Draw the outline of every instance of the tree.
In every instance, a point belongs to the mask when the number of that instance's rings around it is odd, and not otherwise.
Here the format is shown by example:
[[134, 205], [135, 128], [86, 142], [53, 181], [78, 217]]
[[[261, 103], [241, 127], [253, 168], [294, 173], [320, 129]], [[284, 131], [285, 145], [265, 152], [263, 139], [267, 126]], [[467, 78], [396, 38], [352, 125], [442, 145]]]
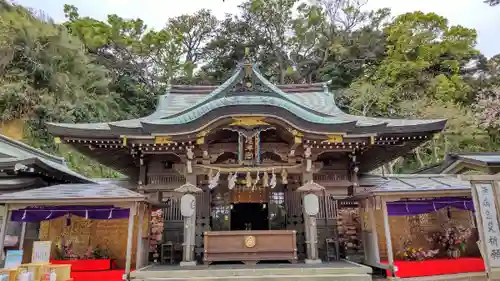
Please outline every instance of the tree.
[[170, 80], [179, 75], [184, 68], [181, 64], [182, 51], [181, 46], [182, 34], [171, 31], [165, 28], [159, 31], [149, 30], [142, 19], [124, 19], [116, 15], [109, 15], [106, 22], [99, 21], [88, 17], [80, 17], [76, 7], [69, 5], [65, 5], [64, 9], [68, 20], [65, 24], [72, 34], [79, 37], [87, 47], [88, 51], [96, 56], [99, 62], [112, 71], [118, 80], [125, 77], [144, 86], [148, 92], [153, 94], [163, 92]]
[[[104, 119], [113, 120], [121, 119], [127, 115], [119, 105], [120, 96], [110, 91], [108, 73], [104, 67], [94, 63], [86, 54], [80, 41], [69, 34], [65, 28], [40, 18], [39, 14], [30, 11], [20, 6], [11, 5], [2, 1], [0, 7], [0, 51], [3, 55], [0, 70], [0, 121], [27, 119], [26, 135], [28, 143], [53, 153], [61, 153], [68, 158], [71, 167], [90, 176], [117, 176], [117, 174], [85, 158], [81, 154], [69, 151], [64, 147], [58, 151], [53, 140], [46, 132], [45, 121], [68, 122], [86, 122], [99, 121]], [[67, 157], [71, 154], [76, 157]]]
[[419, 99], [426, 97], [439, 100], [463, 102], [467, 101], [472, 93], [471, 88], [464, 80], [462, 76], [463, 67], [478, 53], [474, 48], [476, 41], [476, 31], [459, 26], [448, 26], [447, 19], [432, 13], [415, 12], [404, 14], [399, 16], [385, 28], [387, 50], [385, 58], [374, 68], [367, 72], [364, 81], [391, 88], [394, 90], [384, 92], [391, 96], [381, 99], [389, 102], [384, 107], [392, 106], [399, 101]]
[[193, 72], [197, 65], [206, 55], [205, 49], [206, 45], [215, 34], [218, 23], [217, 18], [208, 10], [201, 9], [192, 15], [182, 15], [168, 20], [166, 28], [171, 34], [178, 34], [181, 38], [182, 52], [185, 59], [185, 68], [187, 77], [190, 81], [194, 73]]

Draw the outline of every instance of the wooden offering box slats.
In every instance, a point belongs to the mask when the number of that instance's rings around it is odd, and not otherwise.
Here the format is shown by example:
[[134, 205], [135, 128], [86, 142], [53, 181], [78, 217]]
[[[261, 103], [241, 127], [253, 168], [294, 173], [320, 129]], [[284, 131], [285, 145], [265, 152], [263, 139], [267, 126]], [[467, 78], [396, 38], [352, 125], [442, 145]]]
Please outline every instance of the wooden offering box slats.
[[232, 231], [210, 232], [205, 232], [204, 239], [204, 263], [209, 264], [213, 262], [226, 261], [240, 261], [246, 264], [255, 264], [260, 261], [288, 261], [294, 264], [297, 260], [296, 237], [296, 232], [291, 230], [264, 230], [262, 231]]

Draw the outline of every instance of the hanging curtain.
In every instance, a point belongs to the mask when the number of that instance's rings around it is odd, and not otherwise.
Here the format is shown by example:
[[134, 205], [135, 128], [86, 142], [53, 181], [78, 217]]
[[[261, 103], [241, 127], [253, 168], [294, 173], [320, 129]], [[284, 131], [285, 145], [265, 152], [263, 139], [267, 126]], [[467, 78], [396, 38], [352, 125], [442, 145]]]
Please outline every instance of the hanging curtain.
[[70, 214], [76, 216], [93, 220], [103, 220], [129, 218], [129, 209], [120, 208], [112, 206], [45, 206], [41, 207], [29, 207], [29, 208], [12, 211], [11, 221], [32, 222], [37, 222], [54, 219]]
[[474, 212], [474, 207], [472, 199], [468, 198], [456, 197], [444, 197], [446, 198], [441, 198], [418, 200], [406, 200], [390, 202], [387, 202], [387, 208], [389, 216], [408, 216], [424, 214], [434, 212], [447, 207], [453, 207], [462, 210], [466, 210]]

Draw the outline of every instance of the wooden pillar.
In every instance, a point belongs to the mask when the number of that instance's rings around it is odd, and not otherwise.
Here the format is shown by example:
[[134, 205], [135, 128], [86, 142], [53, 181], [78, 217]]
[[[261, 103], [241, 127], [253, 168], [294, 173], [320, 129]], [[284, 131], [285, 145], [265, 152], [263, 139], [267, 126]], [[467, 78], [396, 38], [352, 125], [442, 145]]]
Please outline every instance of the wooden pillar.
[[26, 222], [22, 222], [21, 235], [20, 233], [19, 244], [19, 250], [23, 250], [24, 245], [24, 241], [26, 232], [26, 228], [27, 224]]
[[145, 210], [146, 209], [144, 204], [140, 204], [138, 210], [138, 223], [137, 240], [136, 245], [137, 243], [136, 254], [136, 268], [138, 269], [143, 267], [143, 255], [144, 257], [143, 250], [144, 246], [143, 239], [143, 229]]
[[136, 212], [137, 207], [137, 203], [134, 203], [129, 209], [129, 214], [128, 229], [127, 238], [126, 259], [126, 264], [124, 280], [130, 280], [131, 263], [132, 253], [133, 236], [134, 224], [134, 220]]
[[2, 217], [2, 223], [0, 231], [0, 241], [1, 259], [3, 262], [5, 258], [4, 245], [6, 235], [7, 225], [7, 224], [10, 219], [10, 215], [11, 213], [9, 209], [9, 205], [5, 204], [7, 205], [4, 205], [4, 211]]
[[367, 200], [368, 215], [370, 223], [370, 226], [372, 230], [371, 240], [372, 239], [371, 243], [373, 244], [374, 253], [376, 260], [377, 263], [380, 263], [380, 253], [378, 241], [378, 233], [376, 224], [376, 220], [374, 212], [375, 208], [375, 198], [371, 198]]
[[387, 256], [389, 265], [389, 269], [392, 273], [392, 277], [395, 277], [395, 271], [393, 251], [392, 244], [390, 229], [389, 218], [387, 208], [387, 204], [385, 200], [382, 200], [382, 208], [384, 227], [385, 238], [386, 240]]

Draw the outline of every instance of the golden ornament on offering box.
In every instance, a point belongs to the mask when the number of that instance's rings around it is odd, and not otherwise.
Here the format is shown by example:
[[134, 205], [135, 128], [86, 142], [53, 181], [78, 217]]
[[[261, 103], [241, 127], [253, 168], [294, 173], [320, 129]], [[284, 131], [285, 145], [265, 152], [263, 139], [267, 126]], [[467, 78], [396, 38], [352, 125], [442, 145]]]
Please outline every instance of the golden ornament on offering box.
[[244, 240], [244, 244], [246, 248], [251, 248], [255, 247], [256, 243], [256, 238], [253, 236], [245, 236]]

